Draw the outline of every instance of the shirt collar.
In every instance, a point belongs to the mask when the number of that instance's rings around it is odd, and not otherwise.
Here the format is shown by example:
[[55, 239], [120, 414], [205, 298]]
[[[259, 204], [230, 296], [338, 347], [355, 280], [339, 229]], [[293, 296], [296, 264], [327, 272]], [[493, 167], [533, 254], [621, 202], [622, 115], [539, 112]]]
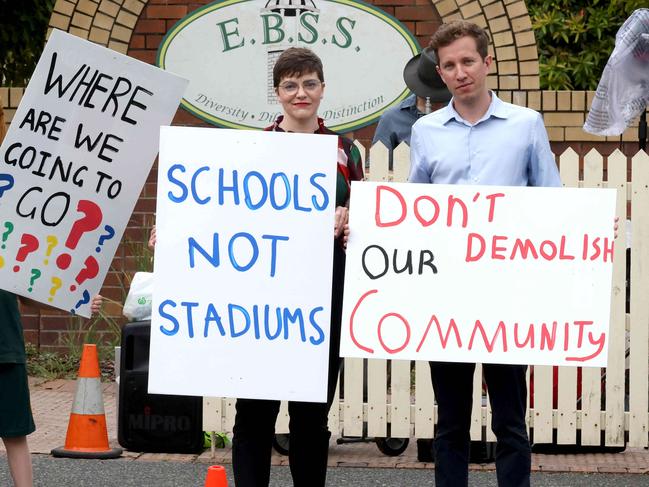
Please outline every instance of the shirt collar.
[[402, 110], [408, 110], [416, 114], [418, 113], [417, 106], [416, 107], [417, 99], [417, 98], [415, 94], [411, 94], [399, 104], [399, 109]]
[[452, 99], [444, 109], [444, 114], [443, 123], [445, 124], [454, 119], [459, 122], [468, 125], [476, 125], [492, 117], [504, 119], [508, 118], [510, 111], [505, 103], [497, 97], [497, 96], [494, 92], [490, 90], [491, 98], [490, 104], [485, 114], [475, 124], [471, 124], [465, 121], [454, 108]]
[[[286, 132], [280, 127], [280, 124], [284, 118], [284, 115], [280, 115], [271, 126], [265, 129], [269, 131]], [[318, 116], [317, 120], [318, 124], [318, 128], [313, 132], [316, 134], [322, 134], [326, 133], [326, 128], [324, 124], [324, 120]]]

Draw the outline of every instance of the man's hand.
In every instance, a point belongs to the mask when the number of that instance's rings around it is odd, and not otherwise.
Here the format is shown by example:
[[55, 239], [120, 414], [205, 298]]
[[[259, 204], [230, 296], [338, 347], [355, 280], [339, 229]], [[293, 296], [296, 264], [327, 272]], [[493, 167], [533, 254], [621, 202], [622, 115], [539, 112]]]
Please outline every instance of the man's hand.
[[335, 216], [334, 233], [334, 237], [337, 238], [341, 236], [343, 232], [344, 227], [348, 222], [348, 217], [349, 213], [348, 208], [341, 206], [336, 207]]

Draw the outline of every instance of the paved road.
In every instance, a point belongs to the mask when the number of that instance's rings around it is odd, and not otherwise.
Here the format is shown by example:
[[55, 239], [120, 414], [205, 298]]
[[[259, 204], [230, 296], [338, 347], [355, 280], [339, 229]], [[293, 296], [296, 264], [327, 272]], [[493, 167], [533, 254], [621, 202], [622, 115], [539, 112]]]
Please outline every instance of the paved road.
[[[40, 487], [203, 487], [207, 465], [194, 463], [133, 461], [124, 459], [102, 461], [98, 460], [82, 460], [56, 459], [43, 455], [34, 455], [35, 486]], [[329, 468], [327, 485], [331, 487], [434, 487], [432, 470], [412, 469], [350, 468]], [[649, 475], [579, 474], [549, 474], [535, 473], [532, 478], [533, 485], [545, 487], [646, 487], [649, 483]], [[496, 481], [494, 472], [471, 472], [469, 484], [473, 487], [496, 487]], [[292, 485], [288, 467], [273, 467], [271, 487], [288, 487]], [[0, 456], [0, 486], [7, 486], [11, 485], [5, 456]], [[234, 485], [232, 478], [230, 465], [226, 465], [230, 487]]]

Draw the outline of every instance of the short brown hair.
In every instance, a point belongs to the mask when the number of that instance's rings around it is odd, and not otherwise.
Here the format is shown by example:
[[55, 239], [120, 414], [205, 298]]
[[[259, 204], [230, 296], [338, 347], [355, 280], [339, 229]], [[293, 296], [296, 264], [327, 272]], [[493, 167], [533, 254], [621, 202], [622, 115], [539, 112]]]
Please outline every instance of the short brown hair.
[[294, 76], [298, 77], [310, 73], [315, 72], [321, 82], [324, 82], [323, 67], [322, 62], [318, 56], [312, 51], [306, 48], [300, 48], [292, 47], [287, 49], [280, 55], [275, 64], [273, 70], [273, 84], [276, 89], [282, 78], [289, 76]]
[[442, 24], [432, 37], [429, 46], [434, 49], [435, 53], [439, 60], [438, 50], [439, 48], [448, 46], [456, 40], [460, 38], [468, 36], [473, 38], [476, 43], [477, 50], [483, 60], [487, 57], [489, 40], [488, 36], [485, 30], [476, 24], [462, 20], [457, 20], [446, 24]]

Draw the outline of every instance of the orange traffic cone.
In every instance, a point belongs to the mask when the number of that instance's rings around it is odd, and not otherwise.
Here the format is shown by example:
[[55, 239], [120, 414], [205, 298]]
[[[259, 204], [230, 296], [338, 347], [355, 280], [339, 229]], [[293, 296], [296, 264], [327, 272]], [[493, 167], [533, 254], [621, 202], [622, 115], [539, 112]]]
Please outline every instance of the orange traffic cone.
[[106, 459], [120, 457], [122, 448], [110, 448], [108, 441], [107, 429], [103, 403], [97, 347], [93, 344], [84, 344], [78, 376], [75, 398], [70, 417], [64, 446], [51, 451], [52, 455], [56, 457]]
[[228, 484], [226, 476], [225, 468], [223, 466], [215, 465], [209, 467], [207, 473], [206, 479], [204, 487], [227, 487]]

